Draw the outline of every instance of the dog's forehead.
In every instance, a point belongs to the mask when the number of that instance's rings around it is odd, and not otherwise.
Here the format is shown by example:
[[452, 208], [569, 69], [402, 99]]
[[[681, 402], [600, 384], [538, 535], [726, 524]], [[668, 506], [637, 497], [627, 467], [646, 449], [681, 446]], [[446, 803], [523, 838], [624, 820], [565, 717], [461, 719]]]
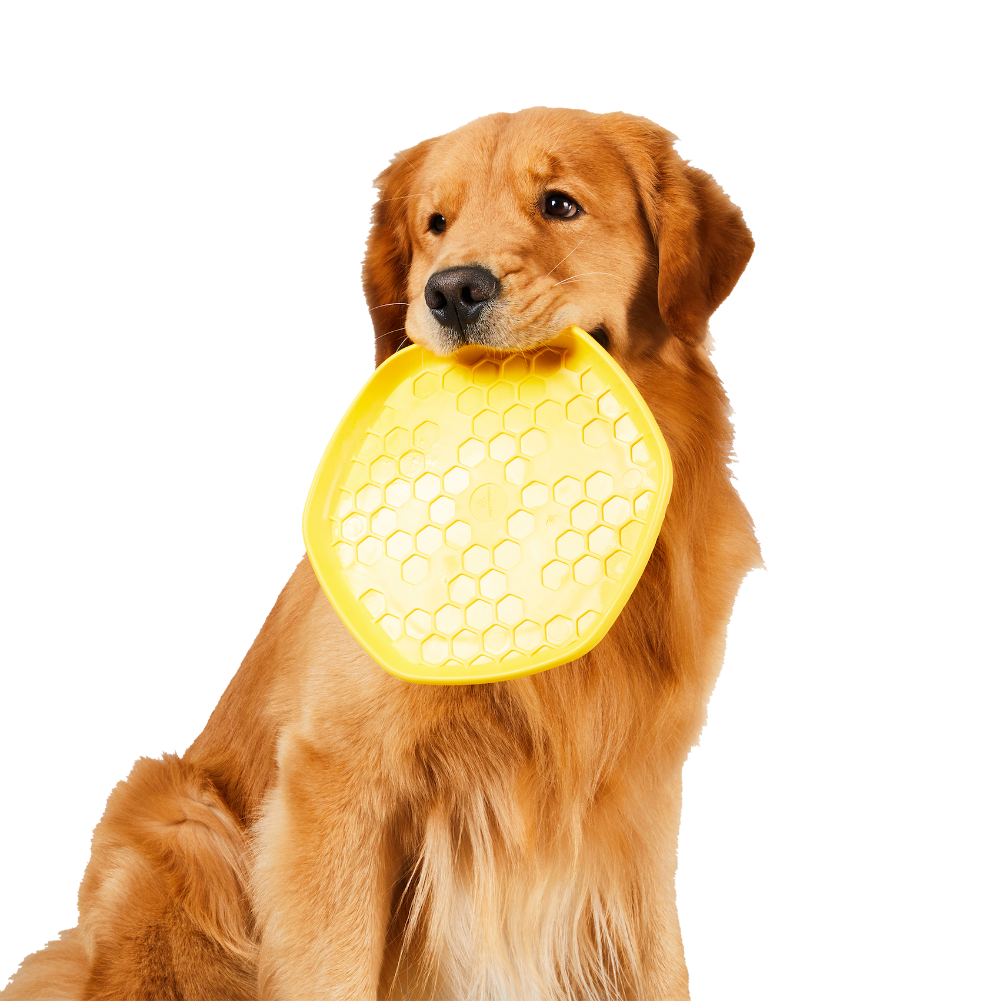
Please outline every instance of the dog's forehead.
[[608, 155], [613, 153], [607, 138], [593, 121], [562, 118], [553, 112], [549, 115], [519, 113], [480, 119], [440, 138], [428, 154], [422, 171], [429, 193], [461, 198], [471, 190], [500, 189], [510, 193], [534, 194], [541, 188], [571, 177], [596, 181], [606, 174]]

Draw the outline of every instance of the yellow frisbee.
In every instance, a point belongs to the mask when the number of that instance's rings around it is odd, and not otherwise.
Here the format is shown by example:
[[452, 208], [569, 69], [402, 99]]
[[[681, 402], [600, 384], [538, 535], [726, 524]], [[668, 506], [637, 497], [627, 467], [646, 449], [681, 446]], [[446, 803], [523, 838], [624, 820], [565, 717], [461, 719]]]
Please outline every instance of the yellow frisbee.
[[391, 674], [410, 682], [465, 685], [509, 679], [556, 667], [586, 653], [605, 635], [631, 594], [647, 562], [661, 526], [673, 482], [669, 451], [650, 411], [625, 373], [582, 329], [573, 326], [546, 344], [525, 354], [503, 354], [472, 346], [443, 359], [415, 345], [398, 352], [378, 368], [351, 406], [331, 440], [314, 479], [304, 513], [304, 540], [318, 579], [341, 618], [368, 653]]

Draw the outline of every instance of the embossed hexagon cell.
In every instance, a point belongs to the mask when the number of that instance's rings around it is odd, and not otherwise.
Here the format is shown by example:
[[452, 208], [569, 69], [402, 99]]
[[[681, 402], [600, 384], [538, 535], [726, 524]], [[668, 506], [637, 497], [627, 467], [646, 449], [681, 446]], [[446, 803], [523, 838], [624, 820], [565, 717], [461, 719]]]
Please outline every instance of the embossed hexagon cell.
[[494, 382], [498, 378], [500, 370], [499, 366], [496, 362], [489, 360], [484, 360], [474, 367], [473, 374], [473, 378], [476, 384], [481, 385], [488, 385]]
[[503, 462], [513, 456], [516, 451], [516, 440], [512, 435], [505, 433], [501, 433], [492, 438], [489, 444], [489, 452], [491, 457], [495, 460]]
[[500, 426], [500, 418], [499, 414], [492, 410], [483, 410], [477, 414], [473, 419], [473, 430], [476, 435], [485, 438], [487, 438], [498, 431]]
[[498, 654], [507, 648], [510, 644], [510, 634], [509, 630], [500, 625], [493, 625], [486, 630], [483, 635], [483, 644], [486, 650], [494, 654]]
[[582, 584], [589, 585], [595, 583], [602, 575], [602, 568], [601, 561], [590, 555], [586, 555], [577, 560], [573, 566], [573, 571], [574, 579]]
[[584, 443], [592, 447], [599, 447], [603, 445], [610, 439], [611, 433], [611, 428], [608, 422], [598, 417], [583, 427], [583, 439]]
[[591, 368], [580, 375], [580, 385], [584, 392], [594, 396], [600, 393], [604, 387], [604, 383], [599, 376], [595, 374]]
[[413, 382], [413, 391], [414, 395], [421, 399], [426, 399], [433, 395], [437, 390], [439, 386], [439, 382], [437, 374], [428, 372], [424, 372], [415, 378]]
[[503, 377], [508, 380], [515, 382], [527, 376], [529, 369], [528, 360], [523, 356], [514, 356], [504, 361], [502, 368]]
[[383, 554], [383, 546], [381, 540], [373, 536], [368, 536], [358, 543], [357, 547], [356, 556], [358, 562], [368, 565], [373, 565]]
[[533, 376], [524, 380], [518, 387], [518, 398], [522, 403], [531, 404], [536, 404], [540, 402], [544, 399], [546, 390], [546, 383], [541, 379]]
[[457, 465], [444, 474], [443, 481], [445, 491], [455, 495], [459, 494], [469, 486], [470, 478], [468, 471], [464, 468]]
[[538, 481], [534, 481], [523, 488], [521, 494], [523, 506], [531, 508], [537, 508], [548, 502], [548, 489], [546, 485]]
[[569, 401], [566, 405], [566, 417], [570, 422], [581, 425], [594, 418], [596, 411], [594, 402], [590, 397], [579, 395]]
[[641, 472], [637, 469], [632, 468], [626, 471], [623, 475], [622, 479], [625, 486], [631, 488], [638, 487], [642, 482], [643, 477]]
[[387, 456], [381, 456], [371, 464], [370, 471], [371, 480], [379, 484], [385, 484], [396, 475], [396, 469], [394, 460]]
[[573, 622], [565, 616], [557, 615], [545, 623], [545, 635], [548, 642], [554, 644], [563, 642], [570, 636], [573, 631]]
[[628, 443], [633, 441], [640, 435], [630, 415], [626, 414], [614, 422], [614, 435], [619, 440]]
[[517, 433], [528, 427], [531, 422], [531, 413], [528, 408], [520, 404], [517, 404], [507, 409], [503, 415], [503, 425], [506, 430]]
[[522, 434], [520, 440], [520, 451], [525, 455], [530, 457], [540, 454], [547, 446], [547, 437], [544, 432], [537, 428], [532, 428]]
[[609, 556], [605, 561], [605, 571], [607, 576], [615, 580], [621, 580], [627, 569], [629, 558], [628, 554], [621, 551], [617, 551]]
[[425, 421], [418, 425], [414, 430], [413, 440], [416, 447], [425, 451], [430, 448], [440, 440], [440, 428], [435, 422]]
[[371, 528], [372, 532], [380, 536], [386, 536], [394, 530], [396, 526], [396, 512], [390, 508], [382, 507], [375, 511], [371, 517]]
[[432, 622], [430, 614], [422, 609], [416, 609], [408, 614], [404, 620], [404, 630], [406, 634], [412, 638], [420, 639], [428, 635], [432, 629]]
[[419, 475], [424, 469], [424, 454], [416, 450], [412, 450], [405, 453], [399, 460], [399, 468], [401, 473], [408, 478], [413, 478]]
[[631, 550], [635, 549], [641, 533], [642, 526], [640, 522], [636, 521], [629, 521], [620, 531], [620, 543], [622, 547]]
[[620, 403], [610, 390], [602, 395], [598, 401], [598, 411], [603, 417], [612, 419], [622, 413], [623, 409]]
[[447, 604], [439, 608], [435, 613], [435, 627], [441, 632], [447, 634], [453, 634], [461, 628], [463, 623], [461, 610], [454, 605]]
[[600, 617], [597, 611], [589, 610], [577, 618], [576, 622], [578, 634], [582, 637], [592, 628]]
[[459, 461], [464, 465], [471, 468], [479, 464], [486, 457], [486, 448], [484, 442], [475, 438], [471, 438], [460, 445], [458, 452]]
[[625, 498], [618, 496], [614, 496], [604, 503], [602, 510], [603, 520], [612, 525], [618, 526], [623, 524], [631, 515], [631, 507]]
[[582, 553], [585, 549], [583, 536], [578, 532], [570, 530], [563, 533], [556, 539], [556, 552], [562, 558], [570, 560], [574, 559]]
[[385, 599], [383, 594], [377, 590], [371, 589], [360, 596], [359, 601], [374, 618], [378, 618], [385, 610]]
[[507, 589], [507, 582], [505, 574], [496, 570], [489, 570], [480, 578], [479, 585], [480, 592], [484, 597], [495, 599], [503, 595]]
[[484, 395], [481, 389], [474, 387], [468, 387], [460, 392], [457, 398], [456, 403], [459, 412], [471, 416], [483, 408], [484, 400]]
[[417, 532], [415, 538], [417, 550], [426, 555], [432, 554], [438, 550], [443, 543], [443, 534], [441, 530], [435, 526], [426, 526]]
[[511, 404], [515, 398], [515, 391], [513, 386], [508, 382], [500, 382], [490, 388], [487, 394], [487, 399], [490, 406], [499, 411], [503, 410]]
[[543, 641], [542, 629], [539, 623], [532, 620], [525, 620], [514, 629], [514, 641], [518, 647], [529, 652], [540, 646]]
[[618, 545], [618, 541], [614, 530], [603, 525], [594, 529], [588, 536], [588, 547], [590, 551], [599, 555], [605, 555]]
[[438, 495], [441, 491], [441, 480], [436, 474], [428, 472], [421, 475], [415, 482], [413, 488], [414, 496], [420, 500], [429, 501]]
[[559, 560], [554, 560], [547, 564], [542, 568], [541, 575], [543, 585], [552, 590], [557, 590], [562, 585], [566, 578], [570, 569], [569, 564]]
[[489, 551], [484, 547], [480, 545], [474, 545], [463, 553], [463, 569], [473, 574], [477, 575], [485, 570], [489, 567], [490, 561]]
[[493, 609], [490, 603], [481, 599], [476, 599], [469, 604], [466, 609], [465, 616], [467, 623], [472, 627], [480, 630], [484, 629], [493, 622]]
[[355, 513], [348, 516], [343, 522], [341, 528], [341, 533], [345, 539], [354, 541], [360, 538], [367, 530], [367, 525], [365, 517]]
[[497, 603], [496, 616], [499, 621], [508, 625], [514, 625], [522, 619], [523, 615], [523, 600], [519, 597], [515, 595], [507, 595]]
[[466, 523], [462, 521], [457, 521], [448, 526], [445, 533], [446, 540], [449, 546], [456, 548], [461, 548], [467, 545], [471, 539], [471, 527]]
[[449, 584], [449, 596], [452, 601], [458, 604], [464, 605], [476, 595], [476, 583], [473, 578], [465, 574], [461, 574], [452, 580]]
[[521, 555], [521, 550], [518, 544], [510, 540], [504, 540], [495, 547], [493, 551], [493, 559], [496, 566], [505, 570], [510, 569], [516, 565], [520, 561]]
[[650, 462], [650, 457], [644, 441], [641, 438], [633, 444], [631, 448], [631, 455], [632, 461], [639, 465], [644, 465]]
[[507, 525], [508, 534], [514, 538], [523, 540], [529, 536], [534, 530], [535, 524], [533, 515], [529, 511], [519, 510], [513, 514], [508, 518]]
[[412, 552], [412, 538], [407, 532], [400, 531], [392, 534], [386, 541], [386, 551], [387, 555], [396, 560], [401, 560]]
[[545, 349], [538, 352], [533, 359], [533, 369], [536, 374], [544, 377], [552, 375], [562, 366], [562, 354], [552, 349]]
[[448, 523], [455, 515], [455, 502], [451, 497], [445, 496], [440, 496], [429, 505], [429, 515], [432, 521], [442, 525]]
[[398, 617], [390, 614], [382, 616], [377, 622], [392, 640], [397, 640], [400, 638], [402, 631], [401, 623]]
[[467, 629], [463, 629], [455, 635], [452, 641], [452, 648], [454, 655], [462, 660], [467, 661], [480, 653], [480, 645], [479, 636], [476, 632]]
[[451, 367], [442, 375], [442, 387], [447, 391], [453, 393], [459, 392], [466, 384], [466, 380], [464, 370], [457, 367]]
[[515, 457], [505, 465], [505, 479], [510, 483], [517, 485], [522, 484], [528, 475], [529, 467], [529, 463], [524, 459], [520, 457]]
[[380, 489], [372, 484], [367, 484], [359, 490], [356, 496], [356, 505], [358, 509], [364, 512], [369, 513], [382, 504], [382, 498]]
[[587, 497], [593, 500], [601, 500], [611, 494], [614, 482], [612, 477], [608, 474], [604, 472], [597, 472], [588, 478], [585, 482], [585, 490]]
[[571, 476], [567, 476], [557, 481], [553, 488], [553, 497], [555, 501], [565, 506], [570, 506], [582, 497], [582, 486], [579, 480]]
[[652, 491], [645, 491], [636, 497], [633, 503], [633, 507], [636, 515], [641, 518], [649, 512], [655, 496]]
[[449, 647], [447, 641], [435, 634], [433, 634], [424, 640], [421, 646], [421, 654], [425, 662], [433, 666], [441, 664], [449, 654]]
[[395, 427], [385, 437], [385, 449], [390, 455], [397, 456], [401, 454], [410, 446], [410, 436], [409, 431], [400, 427]]
[[559, 404], [552, 400], [545, 400], [535, 408], [535, 422], [540, 426], [544, 428], [551, 428], [557, 425], [563, 418], [563, 409]]
[[333, 548], [338, 560], [342, 567], [346, 568], [354, 561], [354, 551], [353, 546], [345, 542], [338, 542]]
[[397, 478], [388, 483], [385, 488], [385, 498], [387, 503], [395, 507], [402, 506], [410, 497], [410, 483], [406, 480]]
[[404, 581], [411, 584], [418, 584], [426, 578], [428, 571], [428, 562], [425, 557], [418, 555], [413, 555], [404, 560], [401, 566], [401, 574]]
[[588, 529], [598, 520], [598, 509], [596, 504], [588, 501], [583, 501], [573, 507], [570, 513], [570, 519], [573, 526], [579, 529]]

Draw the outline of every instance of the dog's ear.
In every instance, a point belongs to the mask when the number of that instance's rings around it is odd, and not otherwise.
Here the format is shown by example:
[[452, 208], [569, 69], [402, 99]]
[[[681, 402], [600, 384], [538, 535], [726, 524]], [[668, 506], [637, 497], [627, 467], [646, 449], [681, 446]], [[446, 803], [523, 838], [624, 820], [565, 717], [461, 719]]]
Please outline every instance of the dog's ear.
[[682, 160], [674, 149], [675, 136], [646, 119], [617, 114], [604, 116], [633, 174], [644, 213], [657, 248], [658, 264], [658, 309], [668, 331], [693, 346], [703, 342], [707, 334], [709, 317], [731, 292], [747, 264], [754, 249], [754, 241], [740, 211], [710, 175]]
[[373, 183], [380, 196], [373, 209], [372, 224], [362, 268], [362, 281], [374, 328], [376, 365], [382, 362], [409, 341], [405, 333], [408, 273], [412, 257], [412, 239], [408, 224], [410, 196], [416, 195], [417, 171], [434, 140], [427, 140], [417, 146], [399, 153]]

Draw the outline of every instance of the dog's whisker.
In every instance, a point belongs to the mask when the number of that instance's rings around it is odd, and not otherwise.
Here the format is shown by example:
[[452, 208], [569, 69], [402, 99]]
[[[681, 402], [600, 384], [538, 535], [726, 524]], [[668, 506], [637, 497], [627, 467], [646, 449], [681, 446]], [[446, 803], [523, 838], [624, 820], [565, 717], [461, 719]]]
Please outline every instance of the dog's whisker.
[[581, 273], [562, 280], [554, 284], [553, 287], [572, 281], [578, 278], [595, 275], [600, 275], [612, 277], [622, 281], [626, 280], [621, 276], [610, 273], [602, 272], [589, 272], [587, 273]]
[[392, 302], [390, 303], [381, 304], [375, 307], [371, 307], [368, 311], [375, 311], [373, 310], [384, 308], [388, 306], [401, 305], [407, 306], [410, 304], [407, 302]]
[[547, 273], [542, 277], [547, 277], [571, 256], [582, 244], [587, 237], [583, 237], [576, 246]]

